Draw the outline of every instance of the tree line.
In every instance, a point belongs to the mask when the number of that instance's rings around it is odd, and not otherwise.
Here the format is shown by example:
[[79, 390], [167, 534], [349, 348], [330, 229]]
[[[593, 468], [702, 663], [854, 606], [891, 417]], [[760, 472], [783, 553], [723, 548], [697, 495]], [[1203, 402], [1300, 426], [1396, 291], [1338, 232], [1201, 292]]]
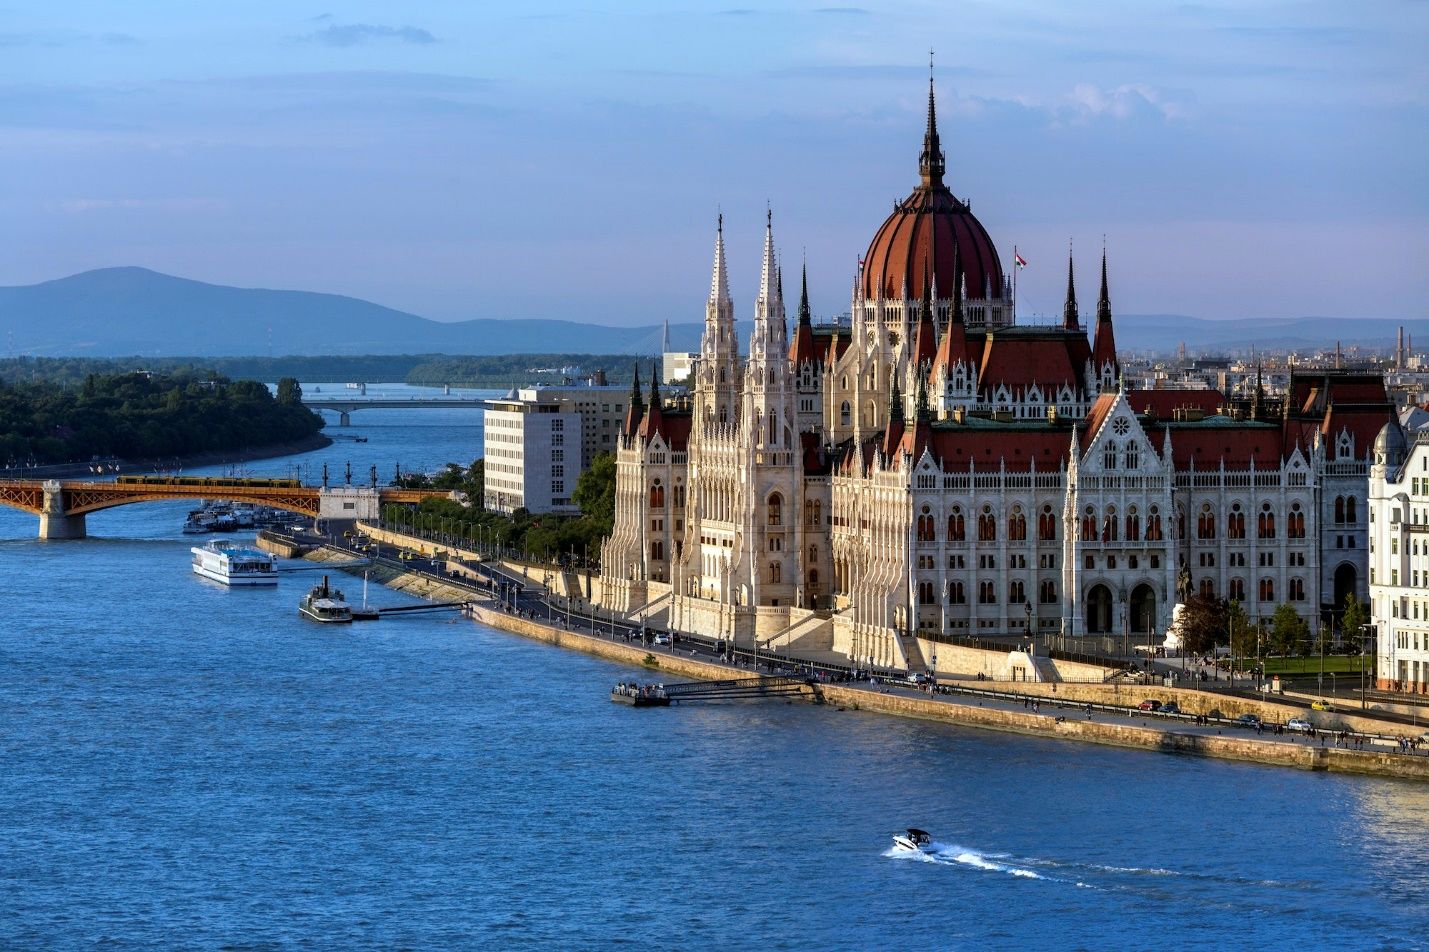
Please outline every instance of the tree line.
[[[1268, 622], [1252, 622], [1240, 602], [1226, 600], [1199, 593], [1189, 597], [1179, 618], [1178, 629], [1185, 650], [1192, 655], [1210, 655], [1217, 647], [1227, 646], [1234, 657], [1245, 658], [1263, 654], [1290, 657], [1329, 653], [1335, 633], [1327, 626], [1322, 626], [1317, 635], [1293, 606], [1287, 603], [1279, 605]], [[1357, 655], [1365, 650], [1364, 635], [1369, 619], [1367, 607], [1349, 594], [1339, 624], [1342, 649]]]

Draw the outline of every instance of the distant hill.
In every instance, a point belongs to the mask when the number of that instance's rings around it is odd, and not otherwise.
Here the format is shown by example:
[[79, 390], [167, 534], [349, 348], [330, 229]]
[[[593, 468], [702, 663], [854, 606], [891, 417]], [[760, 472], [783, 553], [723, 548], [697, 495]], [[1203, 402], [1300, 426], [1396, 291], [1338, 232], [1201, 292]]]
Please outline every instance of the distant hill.
[[[0, 348], [9, 353], [54, 356], [128, 356], [382, 355], [413, 354], [491, 355], [561, 351], [609, 354], [655, 354], [661, 349], [662, 326], [615, 327], [545, 319], [488, 319], [443, 323], [346, 296], [299, 291], [233, 288], [174, 277], [138, 267], [98, 269], [34, 285], [0, 288]], [[1245, 348], [1332, 348], [1335, 342], [1392, 348], [1398, 325], [1429, 343], [1429, 320], [1300, 318], [1275, 320], [1205, 320], [1178, 315], [1127, 315], [1116, 316], [1116, 339], [1122, 349], [1169, 351], [1184, 341], [1190, 350]], [[697, 321], [670, 325], [671, 343], [677, 349], [696, 350], [703, 325]]]

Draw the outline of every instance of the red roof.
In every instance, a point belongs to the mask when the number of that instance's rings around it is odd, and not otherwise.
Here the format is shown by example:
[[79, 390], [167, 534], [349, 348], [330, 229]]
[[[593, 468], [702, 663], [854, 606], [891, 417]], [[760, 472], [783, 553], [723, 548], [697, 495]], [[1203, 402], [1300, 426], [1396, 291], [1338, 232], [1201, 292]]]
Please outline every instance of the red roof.
[[[673, 452], [682, 452], [687, 449], [692, 423], [692, 413], [685, 411], [662, 410], [657, 414], [648, 414], [641, 426], [640, 435], [648, 439], [658, 433]], [[658, 422], [652, 426], [647, 426], [652, 416], [656, 416]]]
[[1166, 429], [1171, 429], [1172, 452], [1175, 469], [1188, 471], [1193, 465], [1200, 470], [1219, 468], [1223, 460], [1227, 468], [1246, 469], [1254, 462], [1257, 468], [1278, 469], [1283, 459], [1293, 451], [1293, 444], [1287, 445], [1284, 432], [1279, 426], [1238, 421], [1234, 424], [1203, 425], [1199, 424], [1176, 425], [1167, 424], [1147, 429], [1154, 445], [1161, 446]]
[[989, 398], [1001, 384], [1014, 394], [1026, 393], [1034, 384], [1039, 386], [1044, 396], [1050, 397], [1065, 384], [1078, 394], [1085, 391], [1084, 370], [1091, 353], [1085, 337], [1081, 331], [1068, 331], [1058, 328], [1039, 328], [1030, 333], [1026, 330], [1002, 329], [988, 336], [982, 352], [982, 360], [978, 375], [979, 392], [985, 398]]
[[1051, 472], [1064, 467], [1070, 444], [1070, 430], [1064, 426], [1044, 426], [999, 429], [980, 426], [933, 427], [931, 434], [931, 447], [942, 468], [949, 472], [967, 472], [970, 463], [975, 471], [996, 471], [1004, 465], [1007, 471], [1026, 472], [1035, 464], [1038, 471]]
[[1218, 413], [1226, 404], [1226, 397], [1218, 390], [1139, 390], [1126, 391], [1126, 398], [1133, 411], [1139, 415], [1150, 415], [1163, 419], [1172, 419], [1178, 410], [1195, 409], [1209, 416]]
[[[1000, 299], [1003, 295], [1003, 273], [991, 237], [965, 204], [957, 200], [947, 188], [939, 183], [918, 186], [907, 199], [900, 203], [876, 233], [866, 253], [863, 274], [863, 292], [866, 298], [901, 298], [905, 288], [910, 299], [917, 300], [923, 296], [925, 273], [931, 275], [931, 283], [943, 300], [950, 298], [959, 273], [965, 277], [968, 297], [982, 298], [989, 283], [991, 298]], [[958, 261], [954, 257], [954, 247], [958, 249]]]

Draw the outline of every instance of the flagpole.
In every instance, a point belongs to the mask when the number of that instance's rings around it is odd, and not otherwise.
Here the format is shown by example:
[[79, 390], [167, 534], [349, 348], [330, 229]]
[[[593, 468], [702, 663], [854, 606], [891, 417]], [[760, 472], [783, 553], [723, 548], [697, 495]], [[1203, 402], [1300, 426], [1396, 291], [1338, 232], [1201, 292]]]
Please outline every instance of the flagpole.
[[1016, 326], [1017, 320], [1017, 315], [1016, 311], [1017, 305], [1017, 288], [1018, 272], [1020, 269], [1017, 264], [1018, 258], [1017, 246], [1014, 244], [1013, 279], [1013, 293], [1012, 324]]

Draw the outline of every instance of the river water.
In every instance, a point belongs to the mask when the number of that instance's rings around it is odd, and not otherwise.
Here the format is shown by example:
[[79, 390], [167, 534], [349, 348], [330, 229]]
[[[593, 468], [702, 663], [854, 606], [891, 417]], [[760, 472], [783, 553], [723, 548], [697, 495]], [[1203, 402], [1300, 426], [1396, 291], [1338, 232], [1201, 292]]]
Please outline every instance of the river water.
[[[312, 574], [285, 576], [276, 590], [226, 590], [190, 575], [182, 504], [148, 504], [90, 516], [87, 541], [38, 543], [32, 516], [0, 512], [0, 948], [585, 948], [615, 944], [664, 948], [875, 949], [1422, 949], [1427, 925], [1429, 787], [1056, 742], [772, 701], [637, 711], [608, 702], [607, 689], [631, 670], [438, 615], [385, 620], [336, 631], [301, 621], [294, 607]], [[259, 474], [304, 466], [429, 468], [479, 451], [479, 426], [471, 410], [362, 410], [350, 430], [370, 440], [247, 467]], [[889, 856], [889, 833], [910, 824], [931, 830], [941, 849], [930, 857]], [[406, 596], [374, 588], [373, 603], [406, 604]]]

